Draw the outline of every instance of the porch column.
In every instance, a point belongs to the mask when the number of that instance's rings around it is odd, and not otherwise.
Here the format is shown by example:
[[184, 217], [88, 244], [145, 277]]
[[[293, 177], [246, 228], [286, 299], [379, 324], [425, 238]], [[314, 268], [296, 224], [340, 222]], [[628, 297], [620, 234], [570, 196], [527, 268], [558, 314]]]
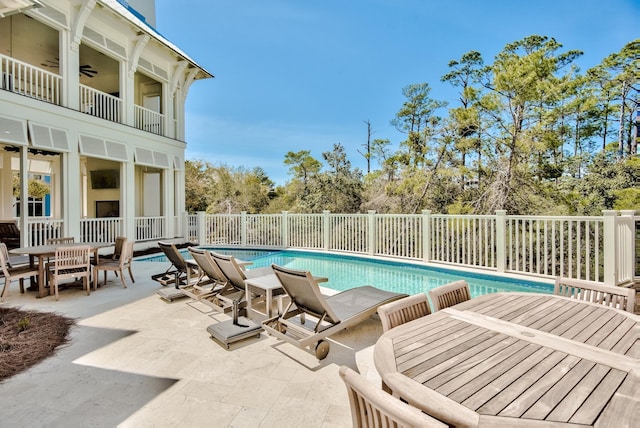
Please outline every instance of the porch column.
[[[123, 220], [123, 224], [121, 233], [129, 239], [137, 240], [137, 231], [135, 217], [135, 199], [136, 189], [140, 189], [140, 188], [135, 181], [135, 164], [132, 160], [122, 164], [121, 176], [122, 180], [121, 191], [121, 196], [122, 203], [120, 209], [120, 215]], [[132, 153], [128, 159], [134, 159], [133, 154]], [[129, 150], [133, 150], [131, 147]]]
[[29, 241], [30, 233], [27, 220], [28, 220], [28, 148], [25, 146], [20, 146], [19, 155], [20, 153], [20, 194], [21, 208], [19, 222], [19, 227], [21, 231], [20, 238], [21, 242], [19, 246], [24, 247], [29, 245]]
[[165, 219], [166, 226], [164, 230], [163, 238], [172, 238], [177, 236], [174, 223], [174, 201], [177, 196], [175, 190], [173, 169], [163, 169], [163, 186], [164, 188], [163, 193], [165, 196], [162, 202], [163, 207], [162, 209]]
[[76, 135], [74, 146], [73, 144], [69, 153], [62, 153], [62, 173], [60, 178], [62, 182], [62, 218], [65, 225], [64, 232], [66, 236], [75, 237], [78, 242], [81, 238], [81, 233], [80, 222], [82, 214], [82, 203], [80, 159], [78, 148], [78, 139]]
[[59, 41], [60, 47], [60, 72], [62, 76], [62, 89], [61, 93], [62, 99], [61, 101], [62, 105], [75, 110], [81, 110], [80, 101], [80, 92], [79, 87], [80, 83], [78, 70], [80, 65], [79, 54], [79, 44], [71, 42], [72, 35], [69, 30], [60, 31]]

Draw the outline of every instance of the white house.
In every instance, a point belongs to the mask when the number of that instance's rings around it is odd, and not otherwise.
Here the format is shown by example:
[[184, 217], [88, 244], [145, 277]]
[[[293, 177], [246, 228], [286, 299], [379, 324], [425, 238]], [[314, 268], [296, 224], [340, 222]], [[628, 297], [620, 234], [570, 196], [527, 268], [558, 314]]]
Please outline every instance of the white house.
[[[0, 0], [0, 219], [18, 219], [22, 246], [44, 243], [49, 237], [72, 236], [81, 241], [113, 242], [120, 234], [139, 241], [169, 238], [183, 235], [184, 189], [185, 128], [184, 107], [188, 91], [194, 81], [214, 77], [155, 30], [155, 0]], [[38, 180], [49, 186], [49, 194], [43, 197], [23, 198]]]

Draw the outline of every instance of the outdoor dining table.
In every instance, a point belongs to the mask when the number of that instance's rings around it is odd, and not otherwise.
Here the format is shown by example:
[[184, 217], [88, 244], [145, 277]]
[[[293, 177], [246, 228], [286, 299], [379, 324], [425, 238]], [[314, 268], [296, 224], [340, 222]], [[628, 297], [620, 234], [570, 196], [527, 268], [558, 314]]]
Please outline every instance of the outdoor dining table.
[[98, 243], [94, 242], [84, 243], [79, 242], [77, 243], [63, 243], [52, 245], [41, 245], [16, 248], [9, 251], [10, 253], [18, 255], [28, 255], [30, 266], [35, 266], [35, 258], [38, 259], [37, 265], [38, 269], [38, 293], [37, 297], [44, 297], [49, 295], [49, 290], [45, 285], [45, 259], [55, 256], [56, 248], [66, 246], [77, 246], [88, 245], [93, 253], [96, 263], [99, 259], [98, 250], [107, 247], [114, 245], [107, 243]]
[[394, 394], [438, 419], [455, 426], [599, 426], [631, 427], [640, 425], [640, 316], [621, 310], [553, 295], [514, 292], [483, 295], [391, 329], [380, 337], [374, 348], [374, 362], [383, 382]]

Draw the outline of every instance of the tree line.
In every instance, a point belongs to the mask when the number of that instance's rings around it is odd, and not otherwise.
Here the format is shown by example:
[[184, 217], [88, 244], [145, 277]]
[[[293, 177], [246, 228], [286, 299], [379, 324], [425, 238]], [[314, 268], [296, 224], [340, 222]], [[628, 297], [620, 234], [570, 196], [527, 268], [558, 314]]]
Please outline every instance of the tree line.
[[576, 50], [566, 50], [553, 38], [533, 35], [506, 45], [491, 64], [486, 64], [480, 52], [471, 51], [448, 63], [449, 71], [441, 79], [457, 89], [458, 99], [454, 106], [430, 97], [429, 83], [410, 84], [401, 89], [405, 100], [390, 123], [406, 137], [394, 146], [389, 139], [372, 139], [372, 124], [365, 119], [366, 137], [358, 153], [366, 159], [367, 171], [352, 167], [341, 143], [334, 143], [332, 150], [322, 153], [322, 160], [312, 157], [309, 150], [286, 153], [283, 160], [291, 178], [285, 185], [276, 187], [263, 170], [212, 164], [204, 161], [186, 161], [186, 204], [189, 212], [232, 213], [243, 211], [254, 213], [330, 211], [352, 213], [374, 210], [381, 213], [417, 213], [426, 208], [438, 213], [489, 214], [501, 208], [510, 214], [599, 215], [603, 209], [640, 209], [640, 158], [636, 152], [639, 132], [640, 39], [632, 41], [583, 74], [574, 63], [583, 53]]

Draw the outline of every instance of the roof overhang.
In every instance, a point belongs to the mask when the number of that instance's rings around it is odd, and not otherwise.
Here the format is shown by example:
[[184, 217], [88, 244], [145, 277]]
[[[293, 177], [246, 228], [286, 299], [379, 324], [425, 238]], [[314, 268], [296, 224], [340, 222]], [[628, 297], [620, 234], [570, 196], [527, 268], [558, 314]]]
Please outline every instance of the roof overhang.
[[8, 16], [14, 14], [21, 13], [30, 9], [42, 7], [43, 6], [40, 0], [0, 0], [0, 18]]
[[[116, 0], [98, 0], [99, 3], [115, 11], [120, 16], [129, 22], [140, 30], [171, 50], [178, 55], [178, 57], [187, 61], [194, 67], [200, 70], [195, 77], [195, 79], [213, 78], [214, 76], [192, 59], [185, 53], [158, 32], [151, 26], [128, 8]], [[0, 0], [0, 4], [4, 1], [12, 2], [13, 0]]]

